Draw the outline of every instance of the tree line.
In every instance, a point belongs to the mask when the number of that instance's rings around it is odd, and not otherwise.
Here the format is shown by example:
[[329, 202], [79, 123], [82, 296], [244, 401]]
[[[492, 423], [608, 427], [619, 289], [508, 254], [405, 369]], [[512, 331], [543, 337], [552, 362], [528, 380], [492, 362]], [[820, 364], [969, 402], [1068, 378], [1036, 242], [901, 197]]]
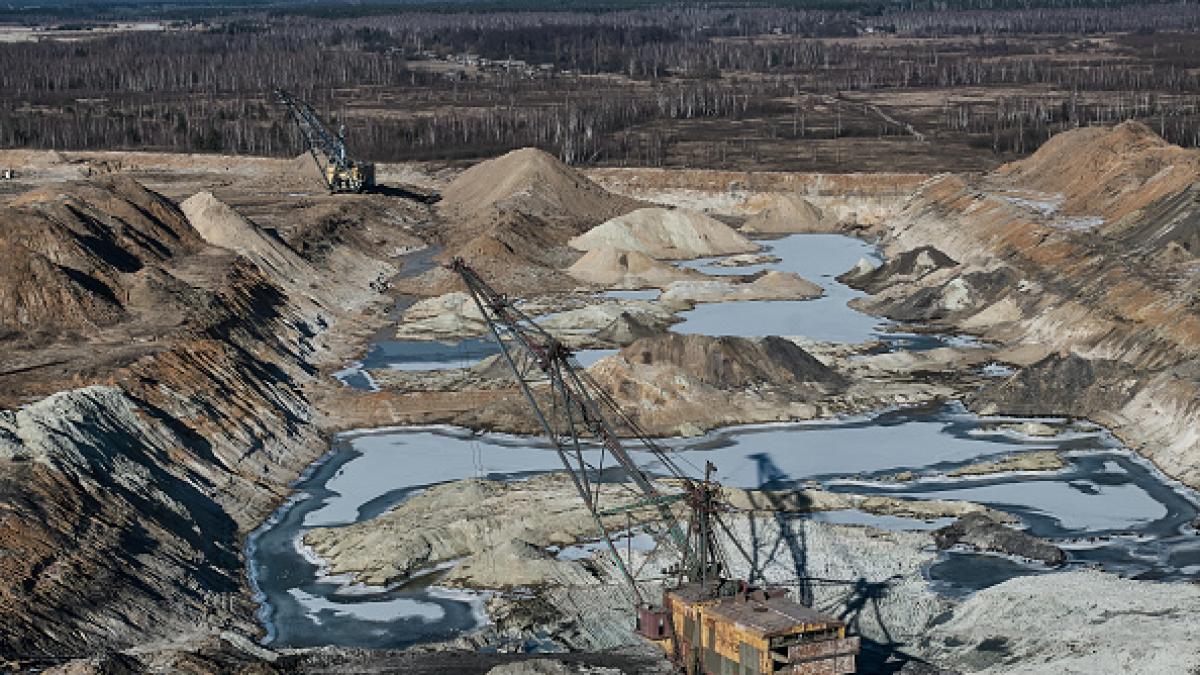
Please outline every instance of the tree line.
[[[779, 133], [779, 110], [798, 95], [966, 87], [1044, 87], [1068, 95], [1013, 97], [944, 107], [941, 128], [968, 134], [997, 153], [1030, 151], [1052, 132], [1073, 125], [1148, 118], [1172, 141], [1196, 146], [1195, 101], [1188, 96], [1200, 89], [1200, 42], [1159, 30], [1192, 31], [1200, 25], [1200, 6], [1190, 3], [1103, 7], [1065, 2], [1041, 9], [996, 9], [991, 2], [976, 2], [970, 11], [886, 10], [678, 7], [602, 12], [420, 12], [335, 20], [256, 13], [157, 34], [121, 34], [90, 40], [0, 44], [0, 146], [69, 149], [138, 149], [292, 155], [301, 151], [296, 131], [268, 94], [281, 85], [313, 103], [329, 121], [347, 125], [352, 142], [371, 160], [473, 157], [527, 145], [542, 147], [571, 162], [660, 161], [670, 136], [661, 132], [627, 133], [661, 120], [769, 118], [772, 137]], [[1103, 58], [1062, 41], [1053, 55], [1028, 51], [1015, 33], [1084, 35], [1134, 30], [1123, 38], [1133, 58]], [[955, 36], [934, 46], [918, 40], [821, 40], [868, 30], [901, 36]], [[525, 66], [480, 69], [458, 63], [469, 55]], [[799, 113], [792, 112], [792, 127], [803, 126]], [[1154, 105], [1132, 104], [1150, 94]]]

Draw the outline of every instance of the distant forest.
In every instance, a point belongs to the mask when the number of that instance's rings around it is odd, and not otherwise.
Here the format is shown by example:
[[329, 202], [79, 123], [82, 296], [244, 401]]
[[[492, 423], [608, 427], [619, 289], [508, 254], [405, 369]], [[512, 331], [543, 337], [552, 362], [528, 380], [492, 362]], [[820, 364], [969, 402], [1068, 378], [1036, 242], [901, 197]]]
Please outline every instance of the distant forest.
[[[694, 7], [653, 3], [611, 3], [605, 11], [486, 11], [486, 3], [399, 10], [396, 5], [266, 4], [230, 16], [204, 5], [157, 5], [156, 14], [172, 17], [169, 29], [0, 44], [0, 146], [69, 149], [150, 149], [282, 156], [300, 152], [296, 131], [269, 95], [279, 85], [307, 99], [334, 123], [345, 124], [353, 144], [367, 158], [383, 160], [468, 158], [528, 145], [546, 148], [575, 163], [661, 163], [668, 138], [654, 123], [661, 121], [766, 119], [781, 138], [903, 134], [903, 118], [865, 123], [817, 124], [803, 101], [869, 92], [975, 88], [998, 92], [977, 101], [943, 106], [933, 124], [944, 133], [967, 134], [973, 144], [1000, 153], [1025, 153], [1067, 126], [1145, 119], [1173, 143], [1200, 146], [1196, 96], [1200, 91], [1200, 4], [1141, 4], [1052, 1], [1026, 3], [985, 1], [876, 3], [830, 0], [822, 3], [774, 2], [768, 7]], [[1097, 57], [1070, 37], [1105, 39], [1119, 35], [1126, 58]], [[1065, 36], [1043, 53], [1028, 53], [1021, 36]], [[74, 23], [48, 23], [44, 35], [90, 27], [80, 11]], [[566, 2], [553, 7], [582, 7], [592, 3]], [[530, 10], [549, 7], [533, 0]]]

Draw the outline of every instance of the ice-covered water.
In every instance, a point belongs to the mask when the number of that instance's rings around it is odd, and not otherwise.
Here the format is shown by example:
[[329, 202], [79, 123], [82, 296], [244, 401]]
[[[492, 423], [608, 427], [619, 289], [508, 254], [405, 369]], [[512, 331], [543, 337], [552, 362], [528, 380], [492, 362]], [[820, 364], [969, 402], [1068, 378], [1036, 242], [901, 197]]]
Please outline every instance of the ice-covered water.
[[876, 248], [868, 243], [843, 235], [801, 234], [764, 242], [770, 248], [768, 252], [782, 258], [778, 263], [741, 268], [714, 266], [711, 259], [680, 263], [708, 274], [747, 274], [766, 269], [794, 272], [822, 287], [824, 295], [817, 299], [801, 301], [745, 301], [702, 304], [682, 314], [683, 322], [673, 327], [674, 331], [682, 333], [752, 337], [769, 335], [804, 336], [817, 340], [857, 343], [875, 339], [881, 331], [881, 320], [848, 308], [848, 301], [865, 295], [836, 281], [835, 277], [850, 269], [862, 258], [878, 263], [881, 259]]
[[[998, 427], [999, 420], [981, 419], [952, 406], [932, 412], [896, 411], [862, 419], [728, 428], [693, 439], [673, 439], [666, 444], [679, 464], [698, 475], [707, 460], [716, 464], [720, 481], [735, 487], [785, 489], [815, 481], [834, 491], [978, 501], [1016, 515], [1032, 533], [1061, 542], [1077, 564], [1096, 564], [1121, 573], [1166, 578], [1193, 576], [1200, 565], [1200, 548], [1189, 528], [1198, 515], [1194, 493], [1172, 483], [1097, 427], [1046, 438], [1022, 436]], [[296, 542], [310, 527], [344, 524], [371, 518], [430, 485], [470, 477], [515, 480], [562, 468], [557, 455], [539, 439], [442, 427], [386, 430], [346, 435], [332, 457], [297, 486], [300, 497], [255, 538], [251, 566], [264, 602], [264, 615], [276, 645], [343, 644], [366, 646], [401, 646], [467, 630], [480, 622], [478, 598], [450, 596], [427, 584], [395, 589], [363, 589], [347, 594], [348, 581], [324, 577]], [[947, 593], [965, 593], [1015, 575], [1046, 571], [1038, 567], [970, 553], [951, 553], [939, 561], [929, 573]], [[946, 472], [960, 466], [1016, 452], [1048, 449], [1064, 452], [1068, 465], [1061, 471], [948, 478]], [[950, 523], [947, 519], [924, 521], [850, 511], [813, 514], [815, 520], [898, 529], [930, 529]], [[566, 549], [567, 557], [588, 555], [598, 547], [587, 543]], [[656, 466], [646, 454], [634, 451], [635, 461], [653, 471]], [[919, 478], [899, 483], [892, 475], [912, 470]], [[641, 532], [629, 543], [639, 548], [652, 545]], [[586, 457], [595, 464], [600, 454], [591, 450]]]
[[[718, 480], [734, 487], [784, 489], [815, 481], [831, 490], [920, 498], [963, 499], [981, 502], [1016, 515], [1032, 533], [1053, 539], [1069, 551], [1074, 564], [1094, 564], [1125, 574], [1161, 578], [1200, 576], [1200, 546], [1191, 527], [1198, 515], [1194, 493], [1170, 481], [1099, 428], [1077, 425], [1053, 438], [1025, 436], [952, 406], [936, 411], [896, 411], [850, 420], [728, 428], [693, 439], [673, 439], [665, 443], [681, 465], [698, 475], [707, 460], [718, 466]], [[481, 597], [438, 588], [436, 571], [395, 588], [367, 588], [323, 574], [319, 562], [298, 542], [311, 527], [347, 524], [371, 518], [430, 485], [470, 477], [514, 480], [562, 468], [557, 455], [541, 440], [447, 428], [408, 428], [347, 434], [339, 439], [333, 451], [298, 482], [296, 496], [252, 536], [246, 550], [269, 641], [281, 647], [332, 644], [369, 647], [398, 647], [455, 636], [484, 622]], [[754, 336], [775, 334], [854, 343], [880, 339], [892, 349], [920, 350], [955, 343], [955, 337], [890, 332], [876, 319], [849, 308], [846, 303], [862, 295], [833, 279], [863, 258], [879, 260], [874, 247], [839, 235], [796, 235], [769, 242], [780, 263], [746, 268], [720, 267], [707, 260], [683, 263], [711, 274], [744, 274], [763, 269], [794, 271], [824, 287], [821, 299], [796, 302], [740, 302], [703, 304], [685, 314], [679, 332]], [[374, 387], [364, 368], [420, 369], [469, 366], [497, 349], [483, 339], [459, 343], [377, 342], [368, 356], [337, 375], [347, 384]], [[941, 556], [928, 575], [944, 592], [961, 595], [1014, 576], [1046, 572], [1045, 568], [991, 555], [955, 552]], [[1060, 471], [947, 478], [950, 469], [1016, 452], [1048, 449], [1062, 452], [1068, 464]], [[812, 514], [813, 520], [894, 529], [932, 529], [949, 523], [947, 519], [923, 521], [851, 510]], [[563, 557], [593, 555], [597, 546], [585, 543], [556, 552]], [[613, 291], [606, 295], [630, 299], [656, 298], [658, 291]], [[616, 350], [583, 350], [577, 357], [586, 366]], [[653, 545], [644, 533], [634, 533], [628, 544], [640, 548]], [[982, 372], [999, 378], [1013, 371], [991, 363]], [[635, 460], [654, 472], [652, 458], [635, 452]], [[897, 481], [900, 472], [917, 474], [915, 480]], [[594, 463], [599, 453], [585, 453]]]

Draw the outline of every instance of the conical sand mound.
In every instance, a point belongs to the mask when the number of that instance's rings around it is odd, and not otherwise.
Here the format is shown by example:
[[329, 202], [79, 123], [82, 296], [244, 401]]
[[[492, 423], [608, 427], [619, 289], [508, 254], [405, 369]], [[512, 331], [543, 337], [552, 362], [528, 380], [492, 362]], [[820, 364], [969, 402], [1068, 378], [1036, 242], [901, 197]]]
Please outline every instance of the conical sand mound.
[[579, 250], [588, 251], [606, 247], [640, 252], [653, 258], [664, 259], [686, 259], [757, 251], [759, 247], [723, 223], [700, 213], [683, 209], [644, 208], [612, 219], [571, 240], [568, 245]]
[[658, 261], [638, 251], [620, 250], [605, 246], [591, 250], [566, 270], [571, 276], [581, 281], [621, 289], [635, 289], [651, 287], [664, 287], [672, 282], [703, 277], [693, 270], [680, 269], [670, 264]]
[[208, 192], [200, 192], [180, 203], [180, 207], [192, 225], [209, 244], [232, 250], [250, 259], [285, 285], [295, 285], [315, 277], [309, 264], [285, 244], [265, 232], [258, 226]]
[[579, 221], [590, 226], [636, 207], [635, 201], [608, 192], [577, 171], [547, 153], [534, 148], [523, 148], [478, 164], [463, 172], [442, 192], [442, 205], [463, 214], [485, 212], [494, 208], [503, 211], [512, 209], [558, 221]]
[[763, 209], [749, 218], [741, 228], [743, 232], [770, 234], [805, 233], [821, 231], [823, 216], [822, 211], [798, 195], [778, 195]]

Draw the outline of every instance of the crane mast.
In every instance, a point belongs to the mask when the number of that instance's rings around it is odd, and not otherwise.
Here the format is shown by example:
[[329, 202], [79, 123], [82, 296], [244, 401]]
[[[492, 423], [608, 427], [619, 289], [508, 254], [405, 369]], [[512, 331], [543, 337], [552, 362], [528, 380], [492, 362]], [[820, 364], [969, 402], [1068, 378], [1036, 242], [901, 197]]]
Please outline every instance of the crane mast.
[[[716, 486], [707, 475], [701, 482], [689, 478], [664, 449], [657, 445], [578, 364], [571, 350], [483, 280], [474, 269], [457, 257], [447, 266], [461, 278], [490, 329], [533, 412], [595, 520], [598, 531], [616, 565], [639, 601], [643, 600], [635, 579], [618, 553], [602, 518], [635, 509], [656, 508], [667, 527], [668, 533], [681, 554], [680, 574], [685, 580], [706, 583], [717, 580], [724, 566], [711, 521]], [[588, 475], [599, 471], [585, 460], [585, 449], [597, 446], [601, 449], [601, 467], [606, 453], [614, 459], [640, 494], [637, 500], [611, 508], [601, 508], [599, 483]], [[632, 460], [617, 431], [618, 426], [656, 459], [680, 487], [667, 493]], [[697, 513], [685, 530], [672, 506], [681, 501]]]
[[[522, 392], [592, 516], [608, 553], [636, 599], [636, 632], [659, 645], [689, 675], [741, 672], [763, 675], [807, 673], [853, 674], [860, 643], [857, 637], [847, 635], [844, 621], [792, 601], [786, 588], [754, 588], [748, 582], [723, 578], [730, 567], [717, 543], [716, 528], [720, 528], [753, 570], [754, 561], [722, 520], [721, 487], [712, 479], [716, 468], [707, 461], [702, 479], [688, 478], [666, 450], [657, 445], [581, 367], [567, 347], [486, 282], [459, 257], [446, 266], [460, 277], [497, 343]], [[648, 602], [604, 523], [604, 517], [650, 508], [657, 510], [679, 552], [678, 584], [664, 590], [660, 601]], [[604, 509], [600, 503], [604, 459], [610, 454], [632, 482], [635, 500]], [[636, 464], [621, 439], [633, 439], [670, 474], [672, 489], [663, 489]], [[681, 504], [690, 515], [684, 528], [675, 507]], [[600, 462], [588, 463], [586, 454], [600, 450]]]
[[306, 101], [294, 97], [284, 89], [277, 88], [273, 91], [277, 99], [286, 106], [297, 125], [328, 189], [333, 193], [359, 193], [374, 186], [374, 164], [355, 161], [348, 156], [344, 138], [344, 126], [340, 127], [336, 135], [328, 129], [322, 120]]

